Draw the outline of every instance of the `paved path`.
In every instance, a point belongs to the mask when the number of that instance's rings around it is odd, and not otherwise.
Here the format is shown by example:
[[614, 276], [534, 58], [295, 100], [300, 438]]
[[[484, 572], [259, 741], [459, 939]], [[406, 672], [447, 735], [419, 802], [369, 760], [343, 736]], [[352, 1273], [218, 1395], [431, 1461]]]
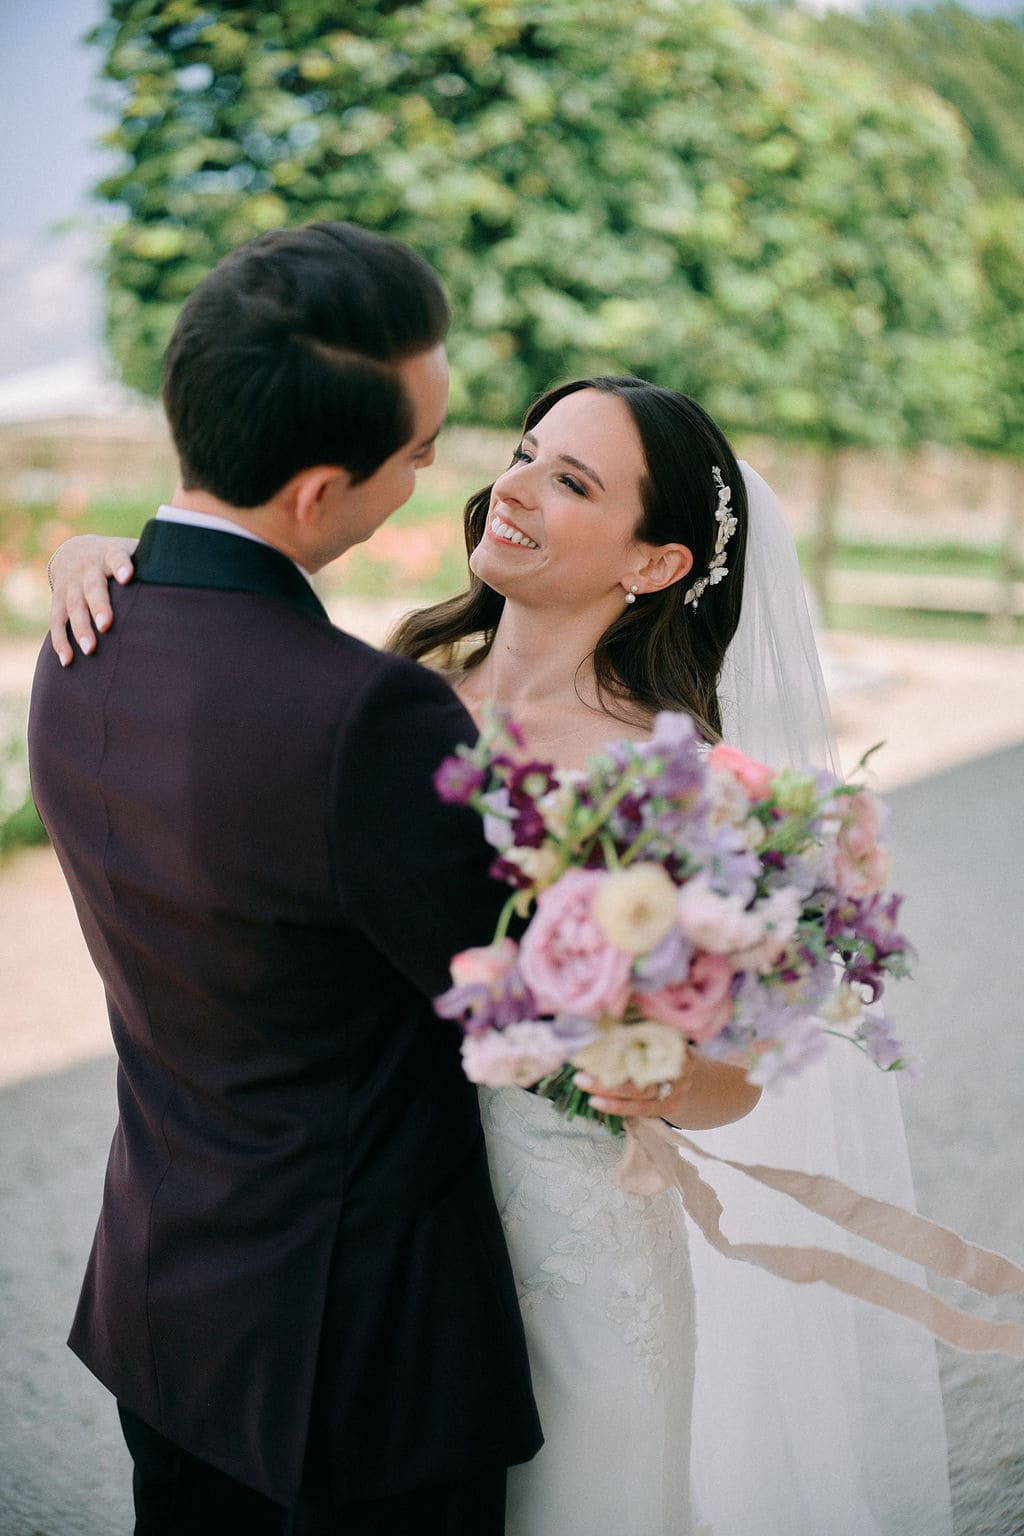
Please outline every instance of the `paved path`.
[[[1021, 1001], [1020, 956], [1024, 934], [1024, 746], [1017, 746], [892, 793], [896, 887], [907, 892], [906, 924], [919, 949], [914, 981], [893, 988], [890, 1007], [902, 1033], [915, 1042], [924, 1057], [918, 1079], [904, 1082], [902, 1094], [919, 1207], [925, 1214], [1024, 1263], [1024, 1195], [1021, 1085], [1024, 1081], [1024, 1006]], [[940, 1352], [950, 1445], [950, 1464], [959, 1536], [1024, 1536], [1024, 1364], [997, 1357], [963, 1356], [944, 1348]], [[1024, 1301], [978, 1305], [984, 1315], [1024, 1321]], [[970, 1307], [959, 1286], [936, 1286], [949, 1301]]]

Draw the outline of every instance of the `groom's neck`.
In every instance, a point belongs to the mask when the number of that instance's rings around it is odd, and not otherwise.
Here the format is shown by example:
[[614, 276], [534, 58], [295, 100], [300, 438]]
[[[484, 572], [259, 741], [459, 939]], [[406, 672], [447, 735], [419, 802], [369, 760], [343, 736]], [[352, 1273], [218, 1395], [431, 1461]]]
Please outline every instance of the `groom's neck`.
[[316, 568], [310, 562], [309, 551], [301, 548], [296, 529], [286, 510], [273, 502], [251, 508], [240, 508], [224, 501], [209, 492], [193, 488], [187, 488], [179, 481], [168, 504], [175, 508], [230, 522], [272, 545], [295, 562], [308, 570]]

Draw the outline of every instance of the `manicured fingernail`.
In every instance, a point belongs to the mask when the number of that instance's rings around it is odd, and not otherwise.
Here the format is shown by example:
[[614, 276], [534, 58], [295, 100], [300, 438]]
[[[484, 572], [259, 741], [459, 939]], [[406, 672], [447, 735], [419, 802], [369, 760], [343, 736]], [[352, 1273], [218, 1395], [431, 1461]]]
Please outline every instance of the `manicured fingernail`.
[[127, 564], [117, 569], [116, 574], [116, 579], [120, 582], [126, 582], [130, 579], [131, 573], [131, 568]]
[[79, 646], [83, 653], [87, 655], [92, 653], [95, 648], [95, 639], [91, 636], [79, 636]]
[[594, 1079], [584, 1072], [579, 1072], [574, 1075], [573, 1080], [573, 1085], [585, 1091], [589, 1091], [594, 1085]]
[[59, 662], [62, 668], [66, 668], [70, 663], [70, 658], [68, 654], [64, 652], [60, 652], [58, 655]]

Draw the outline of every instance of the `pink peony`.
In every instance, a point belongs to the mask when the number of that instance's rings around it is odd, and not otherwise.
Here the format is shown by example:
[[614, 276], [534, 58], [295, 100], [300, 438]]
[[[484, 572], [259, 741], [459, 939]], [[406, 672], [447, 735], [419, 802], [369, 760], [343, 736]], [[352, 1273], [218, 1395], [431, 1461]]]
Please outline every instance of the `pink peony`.
[[889, 850], [881, 841], [887, 818], [887, 807], [869, 792], [863, 790], [845, 800], [845, 813], [838, 832], [835, 866], [835, 885], [840, 894], [859, 900], [877, 894], [887, 885], [890, 872]]
[[521, 942], [519, 955], [520, 971], [543, 1010], [591, 1018], [602, 1016], [621, 1017], [629, 997], [632, 956], [610, 943], [593, 913], [595, 896], [608, 877], [602, 872], [571, 869], [539, 895], [535, 914]]
[[747, 756], [736, 748], [720, 743], [714, 747], [708, 755], [707, 762], [710, 767], [728, 771], [737, 779], [753, 802], [757, 802], [767, 798], [775, 771], [758, 761]]
[[693, 959], [687, 979], [644, 995], [636, 1000], [648, 1017], [677, 1029], [691, 1040], [699, 1042], [713, 1038], [723, 1030], [731, 1019], [733, 1008], [731, 989], [733, 968], [723, 955], [699, 952]]

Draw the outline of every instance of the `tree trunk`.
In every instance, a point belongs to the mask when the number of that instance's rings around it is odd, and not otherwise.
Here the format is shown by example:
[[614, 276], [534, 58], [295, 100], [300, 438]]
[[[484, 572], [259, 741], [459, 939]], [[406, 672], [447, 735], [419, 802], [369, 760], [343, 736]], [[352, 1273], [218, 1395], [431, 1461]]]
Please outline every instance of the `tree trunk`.
[[1024, 497], [1024, 469], [1019, 461], [1011, 460], [1003, 465], [1003, 482], [1005, 489], [1005, 520], [1000, 562], [998, 605], [990, 617], [988, 627], [991, 638], [1002, 641], [1013, 640], [1016, 629], [1016, 579], [1022, 552], [1022, 533], [1024, 529], [1024, 513], [1021, 508]]
[[817, 515], [812, 562], [811, 580], [819, 602], [823, 621], [826, 626], [830, 623], [830, 577], [835, 551], [842, 464], [840, 447], [834, 443], [826, 443], [822, 449], [819, 464], [819, 489]]

